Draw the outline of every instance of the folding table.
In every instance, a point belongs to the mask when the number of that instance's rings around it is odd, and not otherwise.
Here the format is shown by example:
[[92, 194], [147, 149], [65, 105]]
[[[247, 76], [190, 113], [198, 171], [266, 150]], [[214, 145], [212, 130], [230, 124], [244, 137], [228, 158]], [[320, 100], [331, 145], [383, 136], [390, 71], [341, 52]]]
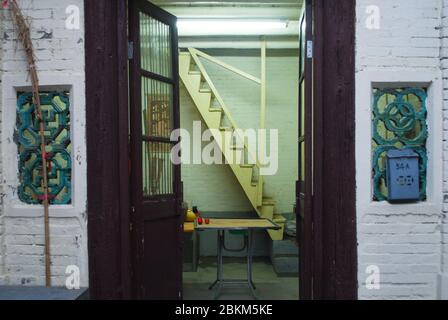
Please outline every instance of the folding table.
[[[218, 247], [217, 262], [217, 280], [210, 286], [210, 290], [217, 286], [215, 297], [216, 300], [219, 297], [223, 284], [229, 283], [232, 284], [247, 284], [254, 298], [256, 299], [255, 291], [256, 289], [252, 279], [252, 272], [253, 254], [252, 250], [253, 242], [253, 230], [277, 230], [282, 228], [274, 222], [268, 219], [210, 219], [209, 224], [205, 224], [205, 221], [200, 225], [195, 220], [195, 228], [197, 231], [216, 230], [218, 239], [217, 243]], [[223, 251], [225, 248], [225, 231], [235, 231], [233, 230], [247, 231], [248, 234], [246, 248], [247, 246], [247, 280], [227, 280], [223, 278]]]

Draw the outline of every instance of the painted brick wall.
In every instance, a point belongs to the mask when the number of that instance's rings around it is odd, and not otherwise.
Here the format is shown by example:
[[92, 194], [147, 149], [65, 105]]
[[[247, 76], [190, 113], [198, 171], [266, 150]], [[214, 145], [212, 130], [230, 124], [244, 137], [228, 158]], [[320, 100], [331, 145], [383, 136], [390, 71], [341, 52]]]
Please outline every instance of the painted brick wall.
[[[359, 280], [359, 298], [364, 299], [429, 299], [447, 297], [447, 281], [443, 282], [442, 268], [447, 275], [447, 233], [446, 214], [448, 206], [444, 206], [442, 216], [442, 203], [441, 176], [443, 171], [445, 201], [448, 201], [448, 169], [448, 153], [444, 151], [443, 162], [440, 150], [442, 143], [441, 127], [437, 125], [442, 117], [441, 111], [442, 83], [444, 88], [444, 110], [448, 107], [447, 95], [448, 83], [448, 74], [445, 70], [448, 56], [446, 39], [441, 37], [448, 29], [441, 30], [442, 23], [448, 26], [446, 18], [448, 1], [430, 0], [425, 1], [413, 0], [357, 0], [356, 66], [357, 88], [357, 179], [358, 201], [357, 199]], [[387, 203], [377, 204], [370, 202], [371, 186], [370, 182], [371, 170], [369, 147], [370, 143], [370, 126], [371, 108], [370, 91], [371, 81], [386, 80], [385, 82], [416, 82], [427, 77], [430, 82], [429, 126], [432, 142], [429, 146], [431, 185], [429, 190], [430, 198], [427, 203], [415, 205], [391, 205]], [[379, 266], [381, 285], [379, 290], [368, 290], [365, 285], [367, 277], [366, 268], [371, 265]], [[375, 9], [380, 9], [381, 21], [379, 29], [371, 29], [367, 27]], [[443, 144], [444, 150], [448, 148], [448, 132], [444, 132]], [[446, 120], [442, 129], [448, 130], [448, 124]], [[444, 69], [443, 82], [441, 78], [441, 65]], [[448, 112], [443, 110], [443, 118], [446, 119]], [[442, 247], [442, 236], [445, 242]]]
[[[32, 36], [36, 54], [41, 88], [57, 89], [62, 88], [71, 91], [73, 178], [72, 194], [74, 202], [69, 206], [52, 206], [50, 210], [50, 220], [52, 267], [52, 281], [55, 286], [65, 285], [65, 270], [68, 265], [77, 265], [80, 269], [81, 285], [86, 287], [88, 282], [87, 265], [86, 176], [85, 129], [84, 57], [83, 0], [56, 0], [34, 1], [17, 1], [31, 22]], [[1, 33], [3, 62], [1, 78], [2, 82], [0, 105], [2, 109], [1, 144], [2, 152], [1, 163], [3, 199], [2, 207], [3, 215], [0, 219], [3, 223], [3, 245], [0, 250], [4, 263], [4, 283], [11, 285], [44, 285], [44, 240], [43, 207], [25, 205], [18, 200], [16, 192], [18, 184], [17, 169], [17, 148], [13, 140], [13, 136], [16, 113], [16, 90], [30, 89], [30, 85], [24, 53], [17, 41], [17, 35], [12, 25], [9, 12], [4, 11], [4, 29]], [[80, 28], [66, 29], [67, 7], [72, 5], [79, 9], [81, 19]]]
[[[279, 129], [279, 168], [276, 176], [266, 176], [265, 181], [265, 195], [274, 197], [277, 202], [276, 211], [280, 213], [292, 213], [295, 197], [295, 182], [297, 175], [297, 116], [298, 95], [297, 91], [298, 57], [276, 56], [267, 58], [267, 79], [268, 83], [267, 100], [267, 129]], [[219, 212], [247, 212], [253, 210], [243, 191], [230, 168], [225, 165], [183, 165], [182, 170], [182, 177], [184, 184], [185, 200], [190, 204], [197, 205], [204, 210]], [[204, 65], [234, 118], [240, 128], [259, 128], [260, 102], [260, 86], [238, 76], [207, 61], [203, 61]], [[182, 85], [181, 90], [181, 126], [192, 132], [192, 121], [202, 119], [186, 89]], [[256, 76], [260, 76], [260, 58], [252, 56], [220, 56], [215, 54], [216, 57], [231, 65]], [[205, 123], [201, 123], [203, 130], [207, 128]]]
[[[0, 286], [5, 282], [4, 271], [4, 252], [3, 245], [4, 233], [3, 210], [3, 206], [2, 204], [3, 200], [3, 196], [2, 183], [0, 183]], [[2, 62], [3, 50], [3, 40], [1, 37], [3, 34], [3, 20], [4, 20], [3, 16], [4, 12], [0, 10], [0, 136], [2, 134], [1, 115], [3, 111], [2, 106], [2, 82], [3, 66]], [[3, 164], [0, 156], [0, 182], [3, 181]], [[1, 139], [0, 141], [0, 155], [1, 153]]]
[[440, 295], [442, 299], [448, 300], [448, 216], [447, 218], [448, 212], [448, 97], [447, 93], [448, 87], [448, 14], [448, 0], [443, 1], [442, 21], [441, 44], [442, 42], [441, 57], [441, 63], [443, 79], [444, 95], [443, 97], [444, 101], [443, 107], [444, 111], [443, 117], [444, 121], [443, 145], [444, 152], [443, 157], [443, 176], [444, 184], [443, 188], [444, 196], [444, 201], [442, 221], [442, 270], [440, 290]]

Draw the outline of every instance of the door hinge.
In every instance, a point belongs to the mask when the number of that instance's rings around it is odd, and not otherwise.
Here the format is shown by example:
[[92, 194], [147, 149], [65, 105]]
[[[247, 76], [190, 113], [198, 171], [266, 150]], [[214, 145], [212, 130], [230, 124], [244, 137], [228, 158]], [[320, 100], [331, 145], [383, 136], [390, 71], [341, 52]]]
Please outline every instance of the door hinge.
[[313, 57], [313, 41], [309, 41], [311, 40], [307, 41], [306, 52], [306, 56], [308, 59], [312, 59]]
[[131, 60], [134, 58], [134, 44], [131, 40], [129, 43], [128, 41], [128, 59]]
[[135, 213], [136, 211], [135, 207], [133, 206], [131, 206], [131, 213]]

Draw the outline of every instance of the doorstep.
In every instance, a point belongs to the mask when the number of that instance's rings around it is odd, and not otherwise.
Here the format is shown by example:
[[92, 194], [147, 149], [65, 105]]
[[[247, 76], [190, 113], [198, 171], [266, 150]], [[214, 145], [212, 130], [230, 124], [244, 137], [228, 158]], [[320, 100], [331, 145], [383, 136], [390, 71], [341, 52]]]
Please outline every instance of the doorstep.
[[88, 300], [88, 288], [83, 288], [76, 290], [69, 290], [65, 288], [57, 287], [59, 288], [53, 287], [49, 288], [45, 287], [29, 286], [0, 286], [0, 300]]

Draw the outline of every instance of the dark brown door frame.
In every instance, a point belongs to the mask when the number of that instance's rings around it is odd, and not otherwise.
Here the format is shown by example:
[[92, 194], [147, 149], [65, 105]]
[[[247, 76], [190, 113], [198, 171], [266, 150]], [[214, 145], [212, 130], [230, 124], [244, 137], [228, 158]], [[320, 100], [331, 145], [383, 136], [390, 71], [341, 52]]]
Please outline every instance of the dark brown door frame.
[[[357, 299], [357, 258], [355, 194], [355, 101], [354, 35], [355, 29], [355, 0], [314, 0], [314, 26], [315, 30], [314, 49], [314, 144], [313, 249], [313, 266], [311, 274], [313, 286], [311, 299]], [[126, 299], [131, 297], [131, 273], [129, 215], [128, 133], [127, 16], [126, 0], [96, 0], [85, 2], [86, 98], [87, 128], [88, 204], [87, 208], [90, 294], [93, 299]]]
[[313, 62], [314, 153], [313, 188], [313, 238], [312, 299], [357, 299], [358, 294], [357, 271], [356, 198], [355, 160], [355, 18], [356, 0], [314, 0], [314, 53]]
[[129, 201], [129, 189], [128, 156], [129, 152], [128, 133], [128, 87], [127, 52], [128, 48], [127, 31], [127, 0], [97, 0], [85, 2], [86, 108], [87, 144], [87, 179], [88, 203], [87, 208], [88, 230], [89, 290], [92, 299], [127, 299], [131, 297], [131, 279]]
[[313, 59], [309, 55], [309, 42], [313, 40], [313, 0], [305, 0], [303, 15], [300, 22], [300, 29], [299, 42], [300, 46], [299, 63], [299, 110], [298, 124], [299, 128], [298, 149], [298, 173], [299, 175], [296, 187], [296, 195], [297, 239], [299, 246], [299, 294], [301, 300], [310, 300], [313, 296], [313, 218], [312, 210], [313, 208], [313, 183], [312, 179], [313, 173], [313, 86]]

